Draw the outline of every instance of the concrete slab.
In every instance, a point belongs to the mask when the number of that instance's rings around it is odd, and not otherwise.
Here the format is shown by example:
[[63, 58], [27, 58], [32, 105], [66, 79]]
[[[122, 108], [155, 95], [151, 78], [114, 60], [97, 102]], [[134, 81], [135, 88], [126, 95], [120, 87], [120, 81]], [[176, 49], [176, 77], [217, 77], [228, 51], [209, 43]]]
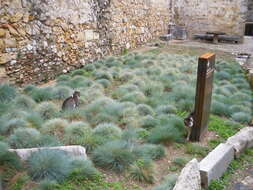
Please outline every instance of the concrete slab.
[[211, 181], [217, 179], [221, 177], [228, 167], [231, 162], [234, 158], [234, 149], [232, 145], [225, 144], [221, 144], [218, 146], [211, 152], [200, 162], [200, 166], [201, 182], [203, 187], [206, 188], [209, 186]]

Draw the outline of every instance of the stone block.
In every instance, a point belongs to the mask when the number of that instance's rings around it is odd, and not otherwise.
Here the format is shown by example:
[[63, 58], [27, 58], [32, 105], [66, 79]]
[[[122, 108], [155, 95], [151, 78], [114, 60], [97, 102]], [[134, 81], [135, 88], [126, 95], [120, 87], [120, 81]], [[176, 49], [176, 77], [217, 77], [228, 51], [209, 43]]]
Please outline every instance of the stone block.
[[212, 180], [215, 180], [221, 177], [228, 167], [231, 162], [234, 158], [234, 150], [232, 145], [224, 144], [223, 143], [218, 146], [211, 152], [200, 162], [200, 166], [201, 182], [204, 188], [207, 188]]
[[16, 56], [12, 54], [8, 53], [2, 53], [4, 54], [0, 54], [0, 65], [3, 64], [7, 63], [7, 62], [11, 61], [11, 60], [16, 58]]
[[237, 134], [227, 139], [226, 145], [227, 144], [233, 146], [233, 147], [235, 151], [235, 156], [238, 158], [240, 155], [245, 149], [253, 147], [253, 128], [251, 127], [246, 127], [242, 129], [237, 133]]
[[86, 30], [84, 31], [85, 37], [86, 42], [87, 41], [90, 41], [94, 39], [94, 31], [92, 30]]
[[195, 159], [194, 159], [188, 163], [183, 169], [179, 177], [173, 190], [201, 190], [201, 181], [199, 169], [199, 164], [197, 160]]
[[4, 29], [0, 28], [0, 37], [4, 37], [6, 35], [6, 31]]
[[6, 38], [5, 40], [4, 38], [5, 47], [8, 48], [16, 48], [17, 46], [17, 42], [15, 38]]
[[76, 41], [80, 42], [84, 42], [86, 37], [84, 33], [82, 32], [78, 32], [77, 36]]
[[20, 159], [24, 161], [28, 159], [30, 155], [34, 152], [45, 149], [60, 150], [66, 151], [69, 154], [73, 156], [80, 156], [86, 159], [87, 159], [86, 150], [84, 147], [76, 145], [72, 145], [74, 146], [67, 146], [49, 147], [37, 148], [19, 149], [9, 149], [10, 152], [15, 152], [20, 158]]

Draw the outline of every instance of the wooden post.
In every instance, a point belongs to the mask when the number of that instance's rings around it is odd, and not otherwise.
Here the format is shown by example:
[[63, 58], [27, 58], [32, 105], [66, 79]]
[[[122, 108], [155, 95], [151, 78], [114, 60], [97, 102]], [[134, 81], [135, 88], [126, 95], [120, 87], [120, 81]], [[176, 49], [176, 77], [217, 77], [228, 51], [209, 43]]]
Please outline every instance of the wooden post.
[[199, 58], [198, 68], [197, 83], [196, 90], [195, 105], [194, 124], [191, 131], [190, 141], [200, 141], [204, 135], [207, 130], [208, 121], [210, 112], [212, 94], [213, 82], [214, 71], [215, 61], [215, 54], [211, 53], [206, 53]]

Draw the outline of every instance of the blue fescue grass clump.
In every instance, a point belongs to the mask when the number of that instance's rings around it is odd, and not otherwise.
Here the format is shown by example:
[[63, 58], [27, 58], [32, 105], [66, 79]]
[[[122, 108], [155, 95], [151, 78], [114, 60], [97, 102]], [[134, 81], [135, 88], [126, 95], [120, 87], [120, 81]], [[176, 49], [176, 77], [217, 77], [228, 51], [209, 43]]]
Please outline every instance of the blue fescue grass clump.
[[96, 72], [95, 71], [94, 76], [96, 80], [101, 79], [106, 79], [110, 81], [114, 80], [113, 79], [113, 78], [109, 72], [105, 72], [99, 71], [100, 72]]
[[225, 71], [219, 71], [221, 72], [216, 72], [215, 75], [215, 79], [220, 80], [229, 80], [231, 77], [229, 73]]
[[178, 117], [174, 115], [172, 115], [169, 117], [166, 115], [164, 115], [159, 118], [159, 125], [151, 130], [150, 136], [148, 137], [148, 141], [152, 143], [166, 143], [179, 142], [183, 142], [185, 133], [184, 124], [181, 118]]
[[67, 110], [63, 112], [60, 113], [60, 117], [67, 120], [72, 121], [77, 121], [84, 120], [85, 118], [85, 111], [83, 109], [77, 108], [78, 109]]
[[140, 126], [143, 128], [147, 129], [151, 129], [157, 126], [159, 122], [157, 119], [152, 116], [148, 115], [144, 117], [143, 117], [140, 123]]
[[69, 174], [79, 178], [80, 180], [80, 178], [85, 180], [89, 179], [91, 180], [95, 178], [100, 175], [100, 172], [94, 167], [93, 163], [89, 160], [78, 157], [76, 158], [74, 158], [71, 162], [71, 174]]
[[211, 109], [213, 114], [221, 116], [227, 116], [229, 113], [229, 109], [227, 105], [221, 102], [215, 101], [215, 99], [212, 103]]
[[86, 77], [80, 76], [76, 76], [72, 78], [67, 85], [72, 88], [74, 89], [82, 87], [88, 87], [92, 85], [92, 81]]
[[96, 125], [100, 123], [117, 122], [122, 118], [123, 110], [123, 104], [112, 99], [103, 97], [105, 98], [99, 98], [91, 103], [92, 104], [87, 105], [85, 109], [85, 115], [87, 119], [92, 125]]
[[92, 154], [92, 158], [95, 164], [98, 166], [103, 168], [107, 168], [117, 172], [121, 172], [127, 169], [135, 160], [135, 158], [132, 152], [129, 148], [128, 143], [123, 141], [112, 141], [100, 146], [94, 150]]
[[138, 86], [130, 84], [127, 84], [119, 86], [116, 90], [115, 89], [113, 93], [112, 91], [112, 96], [116, 98], [118, 98], [122, 97], [127, 93], [137, 91], [139, 90]]
[[36, 107], [36, 110], [43, 119], [46, 120], [56, 117], [59, 112], [59, 111], [57, 107], [54, 103], [50, 102], [44, 102], [40, 104]]
[[238, 112], [242, 112], [246, 113], [251, 114], [252, 112], [250, 108], [243, 105], [233, 105], [229, 107], [229, 112], [231, 115]]
[[147, 158], [154, 160], [158, 160], [165, 156], [165, 150], [164, 146], [160, 145], [148, 144], [142, 144], [144, 145], [137, 146], [134, 151], [138, 156], [138, 157]]
[[43, 147], [47, 147], [56, 146], [60, 145], [60, 142], [53, 136], [46, 135], [42, 135], [40, 132], [35, 129], [31, 128], [25, 128], [23, 129], [16, 129], [13, 133], [8, 139], [8, 141], [12, 148], [17, 148], [15, 149], [24, 148], [28, 148]]
[[128, 93], [120, 99], [123, 102], [133, 102], [137, 104], [145, 103], [147, 100], [146, 96], [141, 92], [139, 91], [135, 91], [137, 92], [132, 92]]
[[85, 75], [85, 73], [86, 73], [84, 69], [78, 69], [74, 71], [71, 73], [72, 78], [74, 76], [82, 75], [81, 76]]
[[54, 180], [58, 182], [62, 182], [69, 174], [71, 169], [70, 164], [71, 163], [69, 157], [64, 151], [56, 150], [45, 149], [32, 153], [27, 162], [28, 168], [28, 173], [31, 177], [33, 180], [38, 181], [47, 179], [50, 180]]
[[152, 107], [149, 106], [145, 104], [139, 104], [137, 107], [137, 109], [139, 113], [141, 116], [154, 115], [154, 111], [153, 111]]
[[162, 94], [164, 90], [163, 85], [159, 82], [146, 81], [148, 82], [142, 87], [141, 88], [141, 89], [145, 96], [146, 95], [147, 97], [156, 96], [161, 96], [161, 94]]
[[93, 131], [95, 135], [100, 136], [107, 140], [107, 141], [119, 139], [121, 137], [122, 133], [122, 132], [121, 128], [120, 128], [114, 124], [110, 123], [102, 123], [95, 127]]
[[96, 70], [96, 68], [94, 64], [87, 64], [82, 68], [87, 72], [91, 72]]
[[26, 94], [28, 94], [37, 87], [35, 85], [29, 84], [30, 85], [26, 85], [23, 89], [23, 92]]
[[154, 178], [153, 173], [154, 175], [153, 165], [152, 161], [148, 159], [140, 159], [136, 161], [135, 161], [133, 165], [130, 167], [129, 172], [129, 177], [133, 179], [134, 180], [141, 182], [154, 183]]
[[245, 124], [250, 123], [252, 119], [252, 115], [250, 113], [240, 112], [236, 112], [238, 113], [233, 113], [232, 116], [231, 116], [234, 121], [239, 122]]
[[36, 147], [38, 142], [40, 138], [40, 132], [35, 129], [31, 128], [29, 128], [21, 129], [23, 128], [14, 130], [14, 133], [10, 136], [8, 141], [12, 148], [18, 149], [21, 148], [31, 148]]
[[53, 94], [53, 98], [56, 99], [65, 99], [71, 95], [72, 95], [72, 89], [66, 86], [56, 86], [54, 89]]
[[53, 135], [59, 138], [59, 139], [63, 138], [65, 128], [69, 125], [67, 124], [69, 124], [67, 120], [62, 119], [58, 118], [53, 119], [49, 120], [48, 121], [44, 123], [41, 129], [42, 132], [49, 135]]
[[8, 84], [0, 84], [0, 103], [7, 103], [9, 102], [16, 97], [17, 93], [16, 89], [12, 86]]
[[5, 142], [1, 142], [0, 140], [0, 165], [8, 165], [10, 167], [17, 169], [21, 169], [21, 163], [18, 157], [15, 153], [9, 152], [8, 150], [10, 147]]
[[165, 176], [162, 184], [152, 189], [153, 190], [172, 190], [174, 187], [176, 183], [178, 176], [174, 174], [170, 174], [170, 175]]
[[36, 102], [40, 102], [52, 100], [54, 96], [53, 93], [53, 88], [51, 87], [47, 87], [43, 88], [34, 88], [29, 94]]
[[64, 140], [67, 144], [74, 145], [83, 145], [85, 144], [85, 140], [88, 136], [92, 135], [92, 130], [88, 123], [83, 122], [79, 121], [81, 122], [74, 122], [70, 124], [66, 127], [65, 126]]
[[33, 128], [40, 129], [43, 123], [44, 122], [42, 118], [38, 113], [34, 112], [30, 113], [28, 113], [24, 116], [24, 120], [27, 122], [28, 127]]
[[56, 81], [59, 82], [63, 82], [64, 81], [65, 82], [70, 80], [72, 78], [68, 75], [59, 75], [61, 76], [57, 77]]
[[177, 108], [173, 105], [160, 105], [162, 106], [158, 106], [156, 109], [156, 113], [160, 115], [163, 114], [175, 114], [177, 112]]
[[105, 88], [107, 88], [111, 86], [112, 85], [110, 81], [106, 79], [99, 79], [95, 81], [100, 84]]
[[177, 157], [175, 158], [174, 158], [172, 162], [173, 162], [173, 164], [177, 165], [175, 166], [184, 167], [187, 163], [188, 162], [189, 162], [191, 158], [185, 157]]
[[1, 122], [0, 129], [0, 133], [6, 135], [12, 133], [14, 129], [20, 128], [24, 128], [27, 127], [28, 123], [23, 119], [17, 119], [16, 118], [9, 120], [10, 121]]
[[35, 101], [28, 96], [22, 95], [18, 96], [17, 99], [16, 97], [14, 101], [15, 107], [23, 109], [33, 109], [35, 107], [36, 103]]

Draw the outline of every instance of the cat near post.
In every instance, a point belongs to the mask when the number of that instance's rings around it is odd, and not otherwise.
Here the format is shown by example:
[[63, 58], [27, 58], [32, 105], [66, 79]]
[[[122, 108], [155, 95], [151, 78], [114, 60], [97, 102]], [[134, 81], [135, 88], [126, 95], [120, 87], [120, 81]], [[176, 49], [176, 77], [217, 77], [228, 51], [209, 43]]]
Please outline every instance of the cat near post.
[[194, 124], [194, 116], [195, 112], [194, 111], [190, 113], [184, 120], [185, 127], [187, 131], [187, 141], [191, 140], [190, 139], [191, 131]]

